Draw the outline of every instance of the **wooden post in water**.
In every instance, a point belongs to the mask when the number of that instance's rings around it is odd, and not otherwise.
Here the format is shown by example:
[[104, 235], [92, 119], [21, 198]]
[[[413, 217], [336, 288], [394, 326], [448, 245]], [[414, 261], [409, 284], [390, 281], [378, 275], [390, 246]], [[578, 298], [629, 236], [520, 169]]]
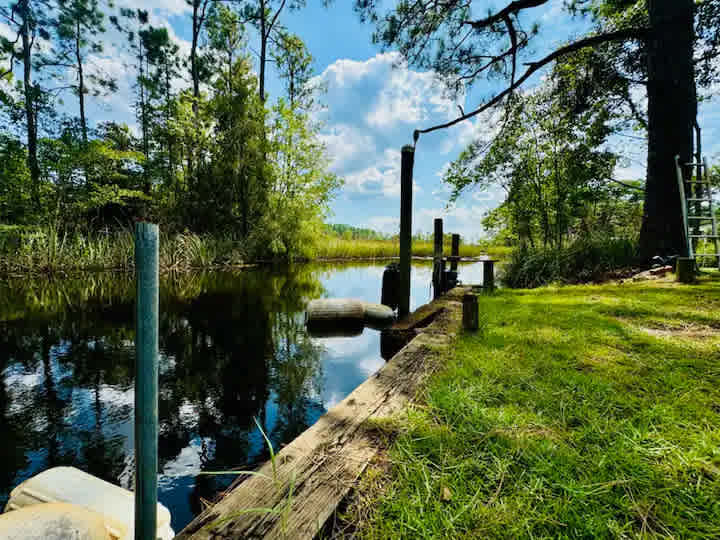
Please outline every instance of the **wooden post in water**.
[[400, 248], [399, 277], [399, 298], [398, 315], [402, 317], [409, 315], [411, 280], [410, 282], [411, 266], [412, 238], [412, 197], [413, 181], [414, 147], [410, 145], [404, 145], [401, 152], [401, 190], [400, 213]]
[[458, 261], [457, 257], [459, 257], [460, 235], [458, 234], [453, 234], [452, 236], [451, 253], [451, 257], [453, 257], [451, 260], [451, 271], [457, 271], [458, 267]]
[[158, 281], [158, 225], [149, 223], [141, 222], [136, 224], [135, 235], [136, 305], [135, 368], [135, 407], [134, 411], [135, 431], [135, 523], [134, 528], [135, 540], [155, 540], [157, 533], [158, 405]]
[[435, 218], [434, 223], [434, 244], [433, 267], [433, 298], [436, 299], [443, 293], [442, 286], [442, 276], [443, 270], [442, 266], [443, 248], [443, 222], [442, 218]]
[[484, 260], [483, 263], [483, 287], [485, 291], [492, 291], [494, 288], [494, 260]]

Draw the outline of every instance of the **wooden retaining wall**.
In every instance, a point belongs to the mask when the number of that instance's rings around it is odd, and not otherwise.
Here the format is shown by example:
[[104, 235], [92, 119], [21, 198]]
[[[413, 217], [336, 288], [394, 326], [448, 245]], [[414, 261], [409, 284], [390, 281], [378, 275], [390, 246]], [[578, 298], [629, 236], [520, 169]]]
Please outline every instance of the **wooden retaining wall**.
[[268, 478], [251, 476], [189, 524], [176, 538], [180, 539], [233, 538], [275, 538], [312, 539], [332, 514], [378, 450], [369, 420], [389, 417], [401, 410], [408, 402], [414, 399], [423, 381], [450, 353], [449, 349], [462, 324], [462, 296], [469, 288], [458, 287], [431, 303], [417, 310], [390, 330], [411, 340], [378, 371], [277, 454], [275, 472], [271, 462], [266, 463], [257, 471]]

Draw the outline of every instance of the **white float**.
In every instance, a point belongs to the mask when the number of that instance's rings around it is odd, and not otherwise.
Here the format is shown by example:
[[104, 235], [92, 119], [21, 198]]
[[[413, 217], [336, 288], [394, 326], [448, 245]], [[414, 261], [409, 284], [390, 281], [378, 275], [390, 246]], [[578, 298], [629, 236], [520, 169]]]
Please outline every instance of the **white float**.
[[[37, 509], [38, 516], [47, 511], [47, 521], [51, 523], [54, 515], [57, 519], [57, 508], [50, 508], [49, 503], [64, 503], [74, 511], [68, 514], [70, 519], [80, 518], [83, 510], [88, 510], [86, 523], [79, 519], [77, 526], [94, 526], [95, 516], [100, 515], [105, 519], [106, 538], [114, 540], [132, 540], [134, 536], [134, 494], [130, 491], [100, 479], [73, 467], [55, 467], [42, 472], [18, 485], [11, 493], [3, 515], [0, 515], [0, 532], [4, 520], [15, 520], [21, 516], [11, 516], [14, 512], [36, 506], [47, 506], [46, 511]], [[162, 540], [170, 540], [175, 536], [170, 524], [170, 512], [161, 504], [157, 504], [157, 537]], [[96, 536], [87, 536], [94, 540]]]

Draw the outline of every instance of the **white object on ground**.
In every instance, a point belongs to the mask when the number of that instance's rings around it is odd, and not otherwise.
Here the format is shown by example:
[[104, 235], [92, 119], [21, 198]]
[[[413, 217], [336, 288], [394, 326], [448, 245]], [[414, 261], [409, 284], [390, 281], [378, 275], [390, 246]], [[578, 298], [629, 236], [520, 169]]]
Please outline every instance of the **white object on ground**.
[[[113, 538], [131, 540], [134, 536], [134, 496], [132, 492], [91, 475], [73, 467], [55, 467], [42, 472], [18, 485], [10, 494], [10, 498], [5, 508], [6, 512], [34, 505], [61, 502], [83, 507], [108, 518], [108, 526]], [[157, 509], [157, 538], [164, 540], [171, 540], [174, 536], [170, 523], [171, 516], [167, 508], [158, 502]], [[110, 530], [119, 522], [124, 530], [114, 531]]]
[[108, 526], [109, 521], [107, 517], [77, 505], [65, 503], [44, 503], [25, 507], [0, 515], [0, 538], [8, 540], [114, 540], [119, 537], [114, 535], [121, 533], [123, 537], [127, 536], [122, 524], [116, 523]]

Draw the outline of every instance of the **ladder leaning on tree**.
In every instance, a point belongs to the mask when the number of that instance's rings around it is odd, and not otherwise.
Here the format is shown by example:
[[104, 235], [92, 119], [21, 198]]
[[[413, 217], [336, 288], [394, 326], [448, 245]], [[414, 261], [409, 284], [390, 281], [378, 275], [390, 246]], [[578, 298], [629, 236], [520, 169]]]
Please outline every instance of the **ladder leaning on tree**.
[[[696, 156], [696, 162], [680, 164], [680, 156], [675, 156], [676, 171], [680, 194], [685, 237], [688, 248], [687, 257], [696, 259], [698, 267], [702, 266], [703, 261], [709, 258], [715, 259], [715, 263], [720, 267], [720, 240], [712, 200], [712, 196], [707, 163], [706, 159], [702, 159], [698, 152]], [[703, 245], [707, 246], [710, 240], [714, 242], [715, 253], [695, 253], [700, 240], [704, 240]], [[685, 180], [682, 171], [683, 166], [696, 168], [695, 180], [691, 174], [689, 179]]]

